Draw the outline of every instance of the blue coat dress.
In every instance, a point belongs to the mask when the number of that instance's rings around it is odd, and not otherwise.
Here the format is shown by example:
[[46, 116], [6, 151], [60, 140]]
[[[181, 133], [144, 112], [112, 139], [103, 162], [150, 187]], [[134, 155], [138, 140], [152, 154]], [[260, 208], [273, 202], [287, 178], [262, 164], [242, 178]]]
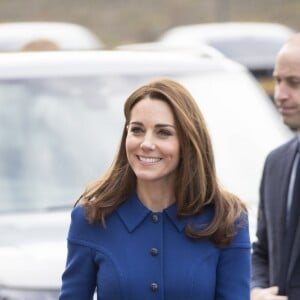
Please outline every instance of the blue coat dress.
[[201, 215], [177, 220], [176, 215], [176, 206], [173, 205], [159, 213], [153, 213], [142, 204], [135, 194], [129, 198], [111, 215], [107, 219], [105, 228], [100, 224], [89, 224], [85, 218], [83, 207], [77, 206], [72, 212], [72, 219], [68, 236], [68, 254], [66, 268], [63, 274], [60, 300], [92, 300], [95, 289], [97, 289], [97, 299], [108, 300], [249, 300], [250, 286], [250, 244], [248, 228], [248, 223], [238, 228], [238, 232], [229, 248], [221, 248], [206, 240], [194, 240], [185, 235], [184, 228], [187, 223], [200, 224], [207, 224], [213, 215], [213, 210], [207, 210]]

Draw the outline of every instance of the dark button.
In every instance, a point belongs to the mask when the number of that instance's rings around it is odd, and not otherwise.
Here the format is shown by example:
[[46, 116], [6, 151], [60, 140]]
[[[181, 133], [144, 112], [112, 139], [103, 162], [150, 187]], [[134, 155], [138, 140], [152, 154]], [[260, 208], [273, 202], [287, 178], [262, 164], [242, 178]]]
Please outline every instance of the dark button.
[[153, 214], [152, 217], [152, 221], [153, 223], [157, 223], [159, 220], [158, 216], [155, 214]]
[[152, 284], [151, 282], [150, 289], [154, 292], [158, 290], [158, 284], [154, 282]]
[[158, 255], [158, 249], [156, 248], [151, 248], [150, 252], [152, 256], [154, 256]]

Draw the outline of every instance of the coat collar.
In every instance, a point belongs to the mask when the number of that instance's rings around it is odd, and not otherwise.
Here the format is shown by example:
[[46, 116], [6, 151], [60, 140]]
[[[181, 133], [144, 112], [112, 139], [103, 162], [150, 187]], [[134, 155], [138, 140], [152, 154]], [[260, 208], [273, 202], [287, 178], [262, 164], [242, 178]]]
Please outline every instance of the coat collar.
[[117, 213], [121, 219], [125, 226], [129, 232], [133, 232], [138, 226], [140, 226], [147, 217], [152, 214], [165, 215], [173, 225], [179, 232], [182, 232], [187, 224], [190, 224], [196, 228], [194, 229], [201, 228], [197, 226], [207, 225], [211, 220], [213, 216], [213, 209], [209, 208], [205, 209], [202, 214], [180, 218], [182, 219], [177, 218], [176, 205], [177, 204], [173, 204], [161, 212], [157, 213], [154, 213], [144, 206], [136, 194], [134, 193], [123, 202], [117, 210]]
[[144, 206], [136, 194], [132, 194], [117, 210], [117, 212], [123, 222], [125, 226], [129, 232], [133, 232], [150, 214], [165, 214], [178, 231], [183, 231], [186, 225], [189, 220], [189, 218], [178, 219], [176, 216], [176, 204], [172, 204], [172, 205], [161, 212], [157, 213], [154, 213]]

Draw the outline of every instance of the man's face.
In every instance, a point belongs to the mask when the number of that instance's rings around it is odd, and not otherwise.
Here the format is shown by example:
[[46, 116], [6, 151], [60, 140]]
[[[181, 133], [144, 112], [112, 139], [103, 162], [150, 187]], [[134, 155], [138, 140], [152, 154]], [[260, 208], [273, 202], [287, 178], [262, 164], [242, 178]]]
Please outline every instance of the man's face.
[[290, 45], [286, 46], [280, 51], [276, 61], [274, 72], [274, 76], [276, 81], [274, 94], [275, 102], [279, 112], [281, 113], [284, 123], [294, 130], [300, 130], [300, 40], [297, 46], [295, 43]]

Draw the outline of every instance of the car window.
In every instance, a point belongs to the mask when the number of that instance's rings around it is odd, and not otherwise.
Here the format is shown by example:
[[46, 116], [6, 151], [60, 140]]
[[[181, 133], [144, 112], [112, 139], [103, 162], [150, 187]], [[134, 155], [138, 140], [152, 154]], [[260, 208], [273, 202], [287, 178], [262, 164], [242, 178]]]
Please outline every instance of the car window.
[[86, 76], [34, 79], [0, 80], [0, 188], [1, 192], [0, 203], [0, 212], [15, 211], [26, 211], [52, 209], [71, 207], [88, 183], [99, 178], [109, 166], [112, 160], [120, 139], [123, 122], [123, 102], [132, 90], [150, 78], [141, 76], [106, 76]]
[[[101, 84], [101, 79], [95, 78], [58, 78], [56, 79], [44, 79], [4, 81], [0, 82], [0, 97], [1, 101], [0, 114], [0, 151], [1, 159], [0, 168], [1, 210], [14, 210], [39, 209], [52, 206], [71, 205], [79, 194], [83, 185], [99, 176], [108, 165], [111, 159], [111, 147], [117, 147], [115, 143], [120, 132], [122, 105], [117, 92], [114, 92], [113, 100], [106, 84]], [[120, 86], [117, 91], [122, 91]]]
[[232, 38], [228, 38], [222, 39], [222, 36], [218, 39], [208, 39], [208, 43], [220, 51], [225, 55], [230, 58], [244, 62], [251, 59], [255, 59], [259, 61], [263, 58], [270, 59], [275, 58], [280, 48], [286, 39], [282, 39], [274, 37], [252, 37], [242, 36], [240, 37]]

